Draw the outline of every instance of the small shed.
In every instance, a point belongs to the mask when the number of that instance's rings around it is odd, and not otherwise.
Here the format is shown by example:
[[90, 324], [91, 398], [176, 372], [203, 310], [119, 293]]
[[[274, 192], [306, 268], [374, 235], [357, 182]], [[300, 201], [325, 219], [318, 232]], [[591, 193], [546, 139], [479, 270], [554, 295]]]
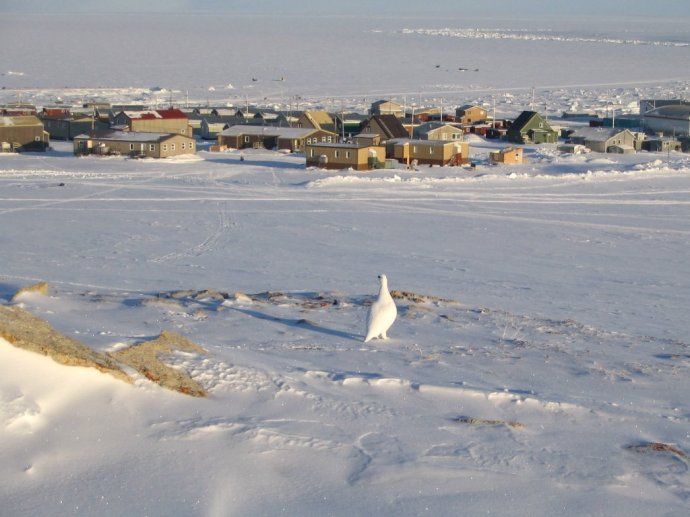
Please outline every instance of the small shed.
[[523, 164], [524, 162], [523, 149], [519, 147], [509, 147], [496, 151], [490, 153], [490, 161], [492, 164], [515, 165]]

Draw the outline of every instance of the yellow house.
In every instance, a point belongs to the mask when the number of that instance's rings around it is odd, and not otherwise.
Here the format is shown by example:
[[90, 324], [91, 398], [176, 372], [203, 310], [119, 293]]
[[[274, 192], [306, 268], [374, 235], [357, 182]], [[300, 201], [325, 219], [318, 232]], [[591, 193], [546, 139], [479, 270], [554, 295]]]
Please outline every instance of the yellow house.
[[325, 111], [304, 111], [297, 120], [295, 127], [300, 128], [306, 128], [321, 129], [333, 132], [335, 129], [335, 122], [329, 113]]
[[113, 126], [127, 126], [131, 132], [146, 132], [175, 133], [191, 137], [193, 133], [189, 120], [186, 114], [179, 109], [172, 108], [171, 109], [144, 111], [121, 111], [114, 117]]
[[456, 122], [457, 122], [463, 125], [470, 125], [487, 120], [487, 110], [479, 106], [473, 105], [463, 105], [463, 106], [456, 108]]
[[317, 167], [327, 169], [353, 169], [359, 171], [370, 170], [383, 167], [385, 163], [386, 153], [385, 147], [378, 145], [373, 145], [350, 143], [314, 143], [305, 145], [306, 167]]
[[395, 159], [402, 163], [411, 164], [448, 166], [459, 165], [469, 163], [469, 156], [470, 152], [469, 143], [459, 141], [394, 139], [387, 144], [387, 157]]
[[462, 140], [464, 136], [463, 130], [456, 126], [449, 124], [434, 122], [429, 122], [414, 128], [413, 133], [415, 139], [426, 140], [442, 140], [446, 141], [457, 140]]

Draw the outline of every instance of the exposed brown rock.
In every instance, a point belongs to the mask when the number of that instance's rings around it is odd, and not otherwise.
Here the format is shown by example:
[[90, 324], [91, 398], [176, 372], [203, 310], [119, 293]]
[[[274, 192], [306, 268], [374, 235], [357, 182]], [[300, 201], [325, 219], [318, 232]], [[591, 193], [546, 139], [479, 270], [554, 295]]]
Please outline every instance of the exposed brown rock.
[[48, 295], [49, 285], [47, 282], [40, 282], [30, 286], [19, 289], [12, 298], [11, 301], [15, 301], [23, 294], [35, 292], [44, 295]]
[[505, 426], [516, 429], [522, 429], [525, 427], [522, 423], [515, 421], [507, 421], [491, 419], [484, 419], [472, 417], [463, 416], [450, 419], [455, 422], [473, 426], [488, 426], [492, 427], [499, 426]]
[[140, 343], [125, 349], [119, 350], [108, 354], [113, 358], [122, 363], [133, 368], [152, 381], [166, 388], [197, 397], [203, 397], [208, 394], [203, 387], [195, 381], [186, 373], [173, 368], [163, 363], [160, 359], [164, 354], [170, 354], [175, 350], [202, 353], [206, 352], [203, 348], [176, 333], [163, 331], [157, 339]]
[[626, 449], [638, 453], [666, 453], [684, 460], [689, 460], [690, 458], [686, 453], [677, 447], [669, 444], [658, 442], [646, 442], [642, 443], [624, 446]]
[[458, 303], [457, 301], [450, 299], [446, 299], [431, 295], [418, 294], [412, 292], [397, 290], [393, 290], [390, 294], [394, 299], [407, 300], [416, 303], [427, 303], [431, 302], [446, 303]]
[[93, 350], [73, 339], [58, 332], [47, 322], [16, 306], [10, 307], [0, 306], [0, 336], [15, 346], [27, 350], [51, 357], [56, 362], [70, 366], [77, 366], [92, 367], [126, 382], [131, 382], [129, 376], [120, 368], [116, 362], [106, 355]]

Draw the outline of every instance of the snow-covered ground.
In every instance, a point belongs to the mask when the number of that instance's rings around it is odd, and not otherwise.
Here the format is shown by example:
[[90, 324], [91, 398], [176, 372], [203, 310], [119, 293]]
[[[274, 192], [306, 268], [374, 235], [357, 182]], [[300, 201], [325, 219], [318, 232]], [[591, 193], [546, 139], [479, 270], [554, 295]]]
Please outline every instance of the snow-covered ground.
[[[0, 514], [11, 516], [97, 515], [202, 516], [446, 515], [685, 516], [690, 510], [690, 347], [687, 318], [690, 305], [690, 156], [681, 154], [561, 155], [551, 146], [526, 149], [527, 165], [503, 167], [486, 166], [487, 153], [502, 144], [471, 138], [475, 168], [430, 168], [366, 172], [305, 170], [303, 157], [266, 151], [209, 153], [163, 161], [72, 156], [71, 144], [59, 142], [46, 154], [0, 155], [0, 305], [19, 305], [94, 350], [113, 351], [174, 330], [207, 349], [207, 354], [174, 353], [166, 361], [190, 373], [211, 395], [202, 399], [176, 394], [140, 378], [132, 386], [93, 370], [63, 366], [0, 341]], [[650, 16], [488, 17], [446, 16], [431, 8], [429, 16], [383, 15], [380, 9], [370, 16], [242, 15], [230, 12], [197, 14], [54, 14], [2, 12], [0, 39], [10, 51], [0, 53], [0, 102], [79, 105], [93, 100], [158, 105], [196, 103], [362, 110], [379, 98], [391, 98], [417, 108], [481, 103], [507, 118], [533, 106], [553, 119], [562, 112], [635, 112], [639, 99], [688, 97], [688, 18]], [[424, 295], [398, 298], [398, 318], [385, 341], [363, 342], [368, 305], [377, 293], [379, 273], [386, 273], [391, 289]], [[27, 294], [12, 302], [16, 289], [44, 280], [50, 283], [49, 295]], [[194, 296], [207, 287], [227, 293], [226, 298]]]
[[[207, 349], [207, 354], [178, 353], [167, 359], [207, 387], [211, 395], [203, 400], [171, 392], [140, 378], [133, 387], [95, 371], [60, 364], [0, 342], [0, 498], [3, 515], [686, 515], [690, 504], [690, 437], [688, 309], [690, 305], [689, 227], [690, 157], [680, 154], [561, 156], [550, 147], [528, 149], [529, 165], [499, 168], [480, 165], [493, 144], [473, 140], [477, 169], [437, 168], [360, 173], [305, 170], [302, 157], [269, 152], [211, 153], [168, 161], [72, 157], [67, 143], [46, 154], [0, 155], [0, 302], [6, 305], [17, 288], [45, 279], [51, 284], [50, 295], [26, 294], [16, 303], [95, 350], [108, 351], [153, 337], [163, 330], [177, 331]], [[378, 290], [377, 274], [387, 273], [391, 288], [439, 298], [397, 300], [399, 316], [386, 341], [362, 343], [367, 307]], [[171, 291], [209, 288], [227, 292], [228, 299], [167, 298]]]

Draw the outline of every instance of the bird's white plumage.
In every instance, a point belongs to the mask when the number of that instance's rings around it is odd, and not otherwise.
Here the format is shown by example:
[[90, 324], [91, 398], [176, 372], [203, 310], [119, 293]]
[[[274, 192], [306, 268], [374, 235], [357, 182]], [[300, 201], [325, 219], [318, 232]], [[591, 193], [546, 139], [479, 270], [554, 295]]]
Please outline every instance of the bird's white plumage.
[[387, 332], [394, 322], [397, 316], [397, 309], [394, 301], [388, 290], [387, 278], [385, 274], [379, 275], [380, 283], [380, 288], [378, 298], [371, 306], [368, 313], [366, 335], [364, 341], [365, 343], [374, 338], [387, 339]]

